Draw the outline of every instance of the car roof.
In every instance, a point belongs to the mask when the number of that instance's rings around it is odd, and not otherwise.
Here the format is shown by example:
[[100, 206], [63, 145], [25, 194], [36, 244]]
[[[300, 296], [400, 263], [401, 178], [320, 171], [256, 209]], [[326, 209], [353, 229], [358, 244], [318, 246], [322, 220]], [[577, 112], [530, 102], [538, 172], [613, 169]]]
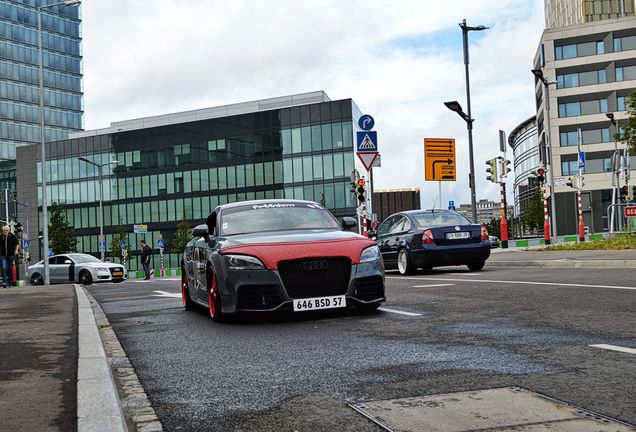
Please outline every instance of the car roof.
[[434, 214], [435, 213], [446, 213], [457, 214], [461, 214], [456, 211], [444, 209], [421, 209], [417, 210], [411, 210], [403, 211], [395, 214], [403, 214], [410, 215], [426, 213]]
[[219, 205], [216, 209], [222, 210], [225, 209], [252, 205], [273, 204], [277, 203], [286, 204], [313, 204], [315, 205], [319, 203], [312, 201], [305, 200], [283, 199], [266, 199], [264, 200], [259, 200], [243, 201]]

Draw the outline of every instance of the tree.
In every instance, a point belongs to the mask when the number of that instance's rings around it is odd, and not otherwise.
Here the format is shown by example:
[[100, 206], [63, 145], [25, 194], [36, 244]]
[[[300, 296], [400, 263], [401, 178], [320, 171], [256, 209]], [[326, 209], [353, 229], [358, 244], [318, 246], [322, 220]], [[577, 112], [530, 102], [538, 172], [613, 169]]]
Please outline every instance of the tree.
[[636, 152], [636, 89], [628, 96], [626, 104], [628, 117], [628, 121], [626, 125], [624, 123], [622, 133], [616, 133], [614, 138], [618, 141], [622, 141], [626, 142], [629, 147], [631, 153]]
[[541, 191], [541, 187], [537, 186], [535, 190], [533, 195], [529, 201], [523, 214], [521, 219], [523, 224], [530, 230], [534, 230], [542, 227], [544, 218], [543, 211], [543, 203]]
[[178, 224], [176, 231], [172, 238], [172, 251], [176, 253], [180, 253], [184, 251], [187, 244], [192, 238], [192, 235], [189, 223], [184, 216]]
[[500, 225], [501, 219], [499, 218], [492, 218], [488, 223], [484, 224], [489, 234], [489, 235], [499, 237], [500, 239]]
[[116, 232], [113, 236], [110, 242], [109, 247], [113, 259], [118, 258], [121, 264], [122, 262], [123, 264], [122, 249], [120, 245], [123, 240], [125, 244], [124, 249], [128, 249], [127, 238], [127, 232], [124, 226], [123, 227], [121, 216], [119, 219], [119, 223], [117, 227]]
[[53, 202], [50, 211], [50, 216], [48, 229], [49, 233], [49, 246], [53, 251], [54, 254], [63, 254], [77, 251], [77, 240], [75, 236], [74, 229], [69, 223], [66, 217], [65, 211], [55, 202]]

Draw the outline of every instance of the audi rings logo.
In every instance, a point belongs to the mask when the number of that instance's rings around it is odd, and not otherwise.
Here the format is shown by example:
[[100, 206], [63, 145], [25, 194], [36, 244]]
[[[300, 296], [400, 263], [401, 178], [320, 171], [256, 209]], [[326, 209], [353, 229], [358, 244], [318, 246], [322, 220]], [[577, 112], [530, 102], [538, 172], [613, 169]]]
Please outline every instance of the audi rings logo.
[[307, 271], [316, 271], [325, 270], [327, 269], [329, 265], [327, 261], [325, 260], [317, 260], [315, 261], [304, 261], [302, 264], [303, 269]]

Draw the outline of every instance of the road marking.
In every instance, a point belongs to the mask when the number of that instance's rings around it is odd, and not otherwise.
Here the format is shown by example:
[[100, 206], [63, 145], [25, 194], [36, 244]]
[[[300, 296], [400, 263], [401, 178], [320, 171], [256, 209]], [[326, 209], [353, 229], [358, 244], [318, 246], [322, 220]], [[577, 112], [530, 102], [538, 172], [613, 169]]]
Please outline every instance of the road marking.
[[418, 316], [422, 316], [422, 314], [409, 312], [396, 310], [392, 309], [384, 308], [382, 307], [377, 309], [386, 312], [394, 313], [407, 316], [413, 316], [411, 317]]
[[623, 352], [632, 354], [636, 354], [636, 349], [606, 344], [596, 344], [594, 345], [589, 345], [592, 347], [609, 350]]
[[516, 284], [535, 285], [556, 286], [571, 287], [594, 288], [621, 289], [632, 290], [636, 290], [636, 287], [619, 286], [599, 285], [573, 284], [566, 283], [546, 282], [517, 281], [513, 280], [486, 280], [454, 279], [450, 278], [416, 277], [387, 276], [387, 279], [404, 279], [411, 280], [434, 281], [470, 282], [477, 283], [495, 283]]
[[181, 293], [170, 293], [168, 292], [155, 290], [154, 292], [158, 294], [154, 295], [151, 296], [155, 297], [164, 297], [177, 298], [181, 298]]
[[421, 285], [416, 285], [412, 287], [414, 288], [419, 288], [438, 287], [448, 286], [452, 286], [456, 285], [452, 283], [450, 284], [439, 284]]

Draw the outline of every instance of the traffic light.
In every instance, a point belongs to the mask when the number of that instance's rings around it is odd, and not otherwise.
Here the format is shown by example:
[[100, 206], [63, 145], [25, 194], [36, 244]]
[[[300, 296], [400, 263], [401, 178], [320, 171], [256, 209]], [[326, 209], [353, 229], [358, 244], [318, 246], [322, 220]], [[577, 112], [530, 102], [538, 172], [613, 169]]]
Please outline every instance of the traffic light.
[[512, 161], [508, 160], [502, 158], [501, 160], [500, 158], [501, 164], [501, 177], [505, 178], [506, 177], [508, 172], [511, 172], [511, 168], [509, 166], [511, 162]]
[[486, 172], [490, 174], [490, 175], [486, 177], [488, 181], [495, 183], [499, 182], [498, 181], [497, 160], [498, 159], [494, 158], [487, 161], [486, 160], [486, 165], [490, 165], [489, 166], [486, 170]]
[[567, 186], [575, 188], [575, 181], [573, 181], [572, 177], [568, 177], [567, 182], [566, 180], [566, 184]]
[[629, 187], [626, 185], [625, 185], [621, 187], [620, 192], [620, 199], [623, 201], [627, 200], [628, 193], [629, 191]]
[[23, 229], [22, 225], [20, 222], [16, 222], [14, 226], [14, 234], [19, 238], [22, 233]]
[[634, 201], [635, 191], [636, 187], [629, 187], [628, 190], [628, 192], [626, 200], [629, 202]]
[[536, 168], [534, 172], [536, 179], [539, 183], [543, 183], [545, 179], [545, 170], [544, 168], [540, 166], [541, 167]]
[[585, 185], [584, 181], [584, 177], [582, 176], [578, 176], [577, 179], [577, 188], [582, 189]]
[[362, 178], [357, 180], [357, 185], [356, 192], [357, 198], [360, 204], [364, 203], [366, 200], [366, 196], [365, 198], [366, 191], [364, 187], [365, 185], [365, 179]]

